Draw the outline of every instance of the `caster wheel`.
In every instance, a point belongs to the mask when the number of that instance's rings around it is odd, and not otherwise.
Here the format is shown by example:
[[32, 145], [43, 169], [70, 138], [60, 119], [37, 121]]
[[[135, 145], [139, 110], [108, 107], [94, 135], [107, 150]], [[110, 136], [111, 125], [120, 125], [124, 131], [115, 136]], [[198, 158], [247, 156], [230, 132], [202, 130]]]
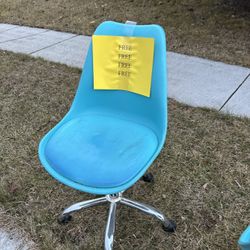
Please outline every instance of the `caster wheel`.
[[58, 219], [58, 223], [61, 224], [66, 224], [72, 220], [72, 216], [69, 214], [63, 214], [59, 216]]
[[146, 182], [152, 183], [154, 181], [154, 177], [152, 173], [145, 173], [147, 174], [143, 175], [142, 179], [145, 183]]
[[170, 220], [165, 220], [167, 221], [163, 223], [162, 226], [164, 231], [169, 232], [175, 232], [176, 230], [176, 223], [174, 221]]

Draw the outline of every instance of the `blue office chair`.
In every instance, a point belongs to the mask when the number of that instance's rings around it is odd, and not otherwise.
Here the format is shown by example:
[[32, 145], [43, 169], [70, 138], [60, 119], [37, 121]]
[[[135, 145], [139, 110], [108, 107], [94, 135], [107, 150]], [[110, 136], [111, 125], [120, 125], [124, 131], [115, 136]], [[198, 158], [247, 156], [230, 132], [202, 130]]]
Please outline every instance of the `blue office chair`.
[[69, 222], [72, 213], [81, 209], [110, 202], [110, 207], [105, 235], [105, 249], [112, 249], [115, 224], [116, 204], [120, 203], [140, 210], [159, 219], [165, 230], [171, 232], [175, 231], [176, 226], [174, 222], [168, 219], [159, 211], [147, 205], [123, 197], [122, 193], [140, 179], [158, 155], [165, 141], [167, 125], [167, 89], [165, 32], [159, 25], [136, 25], [132, 23], [125, 24], [108, 21], [99, 25], [94, 34], [101, 35], [147, 37], [154, 38], [154, 58], [152, 75], [151, 96], [147, 97], [126, 91], [116, 90], [93, 90], [93, 67], [92, 44], [90, 45], [77, 92], [70, 110], [60, 122], [44, 136], [39, 145], [39, 156], [42, 164], [51, 175], [61, 182], [75, 189], [94, 194], [106, 195], [103, 197], [77, 203], [65, 209], [60, 217], [61, 222]]
[[240, 246], [241, 250], [250, 250], [250, 224], [242, 234], [238, 242], [239, 246]]

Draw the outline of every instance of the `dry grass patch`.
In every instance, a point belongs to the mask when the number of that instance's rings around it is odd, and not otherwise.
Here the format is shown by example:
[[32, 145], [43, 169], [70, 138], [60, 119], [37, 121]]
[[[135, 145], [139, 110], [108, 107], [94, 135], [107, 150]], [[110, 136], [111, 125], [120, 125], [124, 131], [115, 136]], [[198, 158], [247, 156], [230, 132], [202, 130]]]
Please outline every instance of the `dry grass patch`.
[[[119, 207], [117, 217], [117, 230], [115, 238], [115, 249], [193, 249], [235, 249], [237, 240], [242, 230], [250, 222], [250, 176], [249, 172], [250, 124], [249, 120], [224, 115], [212, 110], [189, 107], [169, 100], [169, 127], [166, 145], [150, 170], [155, 174], [155, 184], [138, 183], [125, 193], [128, 197], [154, 205], [177, 221], [178, 229], [176, 234], [169, 235], [162, 231], [161, 227], [157, 221], [129, 208]], [[0, 206], [14, 219], [16, 224], [24, 229], [38, 245], [39, 249], [49, 250], [70, 249], [100, 249], [103, 245], [103, 236], [108, 210], [103, 207], [92, 208], [76, 214], [72, 222], [64, 226], [57, 225], [56, 217], [62, 209], [73, 202], [88, 199], [93, 196], [73, 190], [57, 182], [44, 171], [39, 162], [37, 155], [38, 143], [42, 136], [60, 120], [69, 108], [79, 80], [80, 70], [54, 63], [0, 51], [0, 108], [1, 112], [0, 131]]]
[[193, 0], [147, 0], [142, 1], [138, 0], [119, 0], [115, 1], [103, 0], [90, 1], [86, 0], [41, 0], [37, 1], [31, 0], [0, 0], [0, 22], [3, 22], [55, 29], [65, 31], [88, 34], [91, 35], [98, 24], [105, 20], [114, 20], [123, 22], [127, 20], [133, 20], [139, 23], [156, 23], [162, 25], [165, 29], [167, 33], [169, 49], [176, 52], [208, 58], [234, 64], [239, 64], [250, 67], [250, 34], [249, 30], [250, 24], [250, 4], [248, 0], [203, 0], [199, 1]]

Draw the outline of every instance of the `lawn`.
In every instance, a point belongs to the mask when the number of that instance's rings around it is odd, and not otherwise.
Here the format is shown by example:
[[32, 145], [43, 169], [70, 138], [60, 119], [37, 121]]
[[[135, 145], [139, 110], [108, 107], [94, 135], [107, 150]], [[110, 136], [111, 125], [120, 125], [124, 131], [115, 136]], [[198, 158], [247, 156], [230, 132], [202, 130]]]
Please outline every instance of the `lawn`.
[[[170, 249], [193, 249], [235, 249], [239, 235], [250, 220], [250, 181], [249, 174], [250, 120], [225, 115], [213, 110], [194, 108], [169, 100], [169, 125], [166, 143], [160, 155], [150, 169], [155, 176], [155, 184], [144, 183], [140, 181], [125, 193], [127, 197], [154, 205], [176, 221], [178, 226], [177, 233], [170, 235], [165, 233], [157, 221], [134, 210], [118, 206], [117, 229], [115, 237], [115, 249]], [[57, 182], [45, 172], [38, 160], [37, 149], [40, 138], [61, 119], [67, 111], [72, 101], [79, 80], [80, 70], [62, 65], [21, 55], [0, 51], [0, 168], [0, 209], [4, 209], [6, 215], [17, 226], [23, 228], [28, 236], [35, 241], [40, 250], [90, 249], [101, 249], [103, 245], [103, 234], [106, 223], [108, 207], [91, 208], [75, 215], [72, 222], [64, 226], [57, 225], [57, 216], [63, 208], [74, 202], [89, 199], [93, 196], [69, 188]]]
[[203, 0], [199, 1], [195, 0], [121, 0], [114, 1], [104, 0], [95, 0], [93, 1], [85, 0], [0, 0], [0, 23], [3, 22], [55, 29], [63, 31], [82, 33], [86, 35], [91, 35], [99, 23], [105, 20], [114, 20], [124, 22], [127, 20], [132, 20], [136, 21], [140, 24], [149, 23], [156, 23], [161, 25], [166, 29], [169, 50], [191, 55], [198, 56], [221, 61], [233, 64], [238, 64], [250, 67], [250, 34], [249, 30], [250, 24], [250, 2], [247, 0]]

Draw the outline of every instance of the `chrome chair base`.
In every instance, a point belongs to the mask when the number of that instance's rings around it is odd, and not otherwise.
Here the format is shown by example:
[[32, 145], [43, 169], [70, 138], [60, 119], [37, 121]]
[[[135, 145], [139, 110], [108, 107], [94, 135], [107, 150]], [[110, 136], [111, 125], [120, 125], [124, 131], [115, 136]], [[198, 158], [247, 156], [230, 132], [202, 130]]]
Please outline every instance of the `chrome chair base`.
[[145, 213], [153, 216], [160, 220], [162, 224], [164, 230], [168, 232], [174, 232], [176, 229], [176, 225], [173, 221], [168, 219], [158, 210], [150, 206], [143, 203], [137, 202], [123, 197], [121, 192], [116, 194], [108, 195], [103, 197], [90, 200], [76, 203], [65, 209], [58, 219], [59, 223], [66, 223], [71, 220], [71, 214], [82, 209], [107, 203], [110, 203], [108, 218], [105, 233], [105, 239], [104, 250], [112, 250], [114, 238], [115, 228], [115, 224], [116, 211], [117, 203], [123, 204], [133, 208], [135, 208]]

